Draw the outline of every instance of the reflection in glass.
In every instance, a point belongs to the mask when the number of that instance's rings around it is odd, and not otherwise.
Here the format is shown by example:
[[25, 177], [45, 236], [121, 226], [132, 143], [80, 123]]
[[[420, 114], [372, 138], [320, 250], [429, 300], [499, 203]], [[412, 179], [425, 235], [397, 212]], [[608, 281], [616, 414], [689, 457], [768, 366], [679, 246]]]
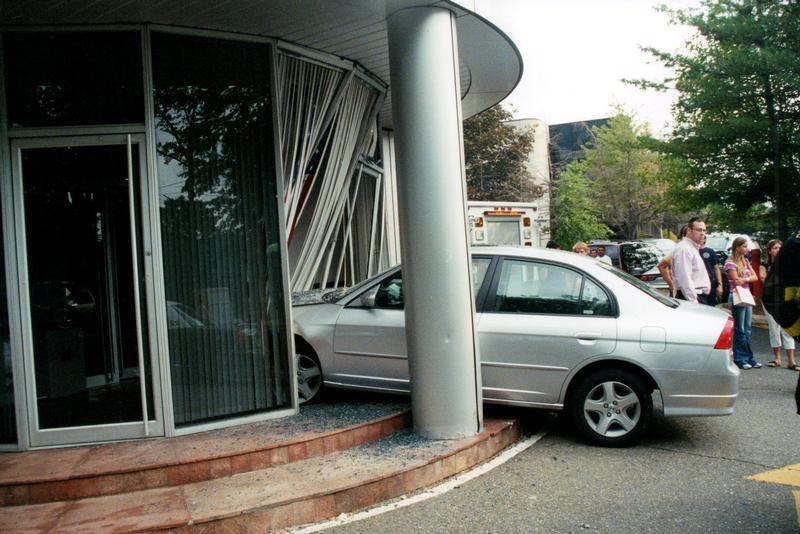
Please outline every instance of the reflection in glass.
[[139, 32], [59, 32], [53, 33], [31, 32], [4, 34], [5, 67], [9, 120], [11, 127], [63, 126], [134, 123], [144, 123], [141, 39]]
[[[134, 290], [129, 201], [127, 151], [124, 145], [22, 149], [22, 164], [29, 287], [39, 425], [43, 429], [142, 421]], [[153, 419], [152, 388], [146, 366], [150, 414]], [[138, 162], [138, 145], [133, 145], [133, 161]]]
[[657, 265], [659, 261], [659, 253], [654, 247], [646, 243], [628, 243], [621, 247], [625, 266], [629, 273], [637, 276], [648, 271]]
[[556, 265], [505, 259], [503, 264], [495, 300], [495, 311], [519, 313], [564, 314], [572, 315], [577, 314], [581, 287], [582, 276], [576, 272]]
[[[2, 382], [0, 382], [0, 443], [9, 444], [17, 443], [16, 425], [11, 348], [10, 344], [8, 314], [7, 290], [5, 274], [5, 268], [0, 273], [0, 331], [2, 342]], [[3, 239], [4, 231], [0, 231], [0, 261], [4, 256]], [[2, 220], [0, 220], [0, 230], [2, 230]]]
[[274, 163], [269, 82], [269, 47], [261, 44], [241, 43], [154, 33], [152, 41], [159, 188], [173, 403], [176, 426], [260, 412], [290, 405]]

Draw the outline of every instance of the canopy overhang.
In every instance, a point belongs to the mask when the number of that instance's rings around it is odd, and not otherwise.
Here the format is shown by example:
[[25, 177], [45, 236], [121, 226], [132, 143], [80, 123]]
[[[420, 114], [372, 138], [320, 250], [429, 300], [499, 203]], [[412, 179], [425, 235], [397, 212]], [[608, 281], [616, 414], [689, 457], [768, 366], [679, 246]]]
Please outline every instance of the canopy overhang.
[[415, 6], [434, 6], [452, 10], [456, 17], [457, 24], [463, 116], [469, 117], [503, 100], [517, 84], [522, 74], [522, 59], [514, 43], [500, 30], [474, 11], [474, 0], [434, 1], [430, 0], [187, 0], [180, 2], [169, 0], [136, 0], [124, 2], [117, 0], [19, 0], [0, 4], [0, 23], [4, 26], [48, 26], [151, 23], [188, 28], [230, 32], [274, 38], [313, 49], [360, 65], [390, 88], [380, 114], [382, 128], [392, 128], [391, 91], [387, 30], [387, 11]]

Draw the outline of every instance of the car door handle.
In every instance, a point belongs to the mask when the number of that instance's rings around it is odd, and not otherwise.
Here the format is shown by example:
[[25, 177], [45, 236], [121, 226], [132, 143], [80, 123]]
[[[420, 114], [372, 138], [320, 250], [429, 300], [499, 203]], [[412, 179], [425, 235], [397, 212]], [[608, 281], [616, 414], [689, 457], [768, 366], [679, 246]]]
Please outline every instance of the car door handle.
[[603, 335], [597, 332], [580, 332], [575, 334], [576, 339], [580, 341], [595, 341]]

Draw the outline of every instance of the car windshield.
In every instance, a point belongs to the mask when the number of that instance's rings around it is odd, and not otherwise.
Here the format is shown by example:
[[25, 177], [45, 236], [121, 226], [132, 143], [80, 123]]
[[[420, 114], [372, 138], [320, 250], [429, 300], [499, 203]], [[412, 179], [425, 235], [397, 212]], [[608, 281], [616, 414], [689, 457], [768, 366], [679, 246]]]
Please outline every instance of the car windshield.
[[601, 262], [597, 262], [598, 266], [605, 269], [639, 289], [661, 303], [672, 308], [677, 308], [679, 304], [676, 300], [666, 296], [646, 283], [631, 275], [621, 270], [605, 264]]
[[728, 238], [720, 236], [707, 236], [705, 246], [712, 249], [716, 251], [725, 251]]
[[364, 287], [369, 285], [374, 282], [374, 281], [383, 277], [398, 267], [394, 266], [355, 285], [342, 292], [337, 292], [331, 297], [335, 297], [331, 300], [328, 296], [330, 294], [326, 294], [323, 298], [327, 301], [330, 302], [348, 298], [356, 293]]
[[622, 246], [622, 251], [626, 268], [632, 274], [639, 275], [650, 270], [658, 264], [660, 253], [654, 246], [646, 243], [628, 243]]

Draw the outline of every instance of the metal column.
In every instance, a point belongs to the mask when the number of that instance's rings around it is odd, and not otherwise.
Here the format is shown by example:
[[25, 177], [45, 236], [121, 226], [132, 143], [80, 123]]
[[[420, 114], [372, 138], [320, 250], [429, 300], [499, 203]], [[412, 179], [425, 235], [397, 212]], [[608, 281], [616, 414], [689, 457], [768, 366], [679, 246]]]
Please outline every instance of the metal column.
[[474, 325], [474, 302], [470, 283], [471, 271], [465, 212], [466, 204], [459, 76], [455, 17], [444, 8], [415, 7], [396, 11], [388, 16], [392, 104], [397, 146], [397, 180], [404, 287], [407, 344], [412, 395], [412, 409], [415, 432], [426, 437], [444, 439], [473, 435], [480, 430], [482, 423], [479, 364]]

